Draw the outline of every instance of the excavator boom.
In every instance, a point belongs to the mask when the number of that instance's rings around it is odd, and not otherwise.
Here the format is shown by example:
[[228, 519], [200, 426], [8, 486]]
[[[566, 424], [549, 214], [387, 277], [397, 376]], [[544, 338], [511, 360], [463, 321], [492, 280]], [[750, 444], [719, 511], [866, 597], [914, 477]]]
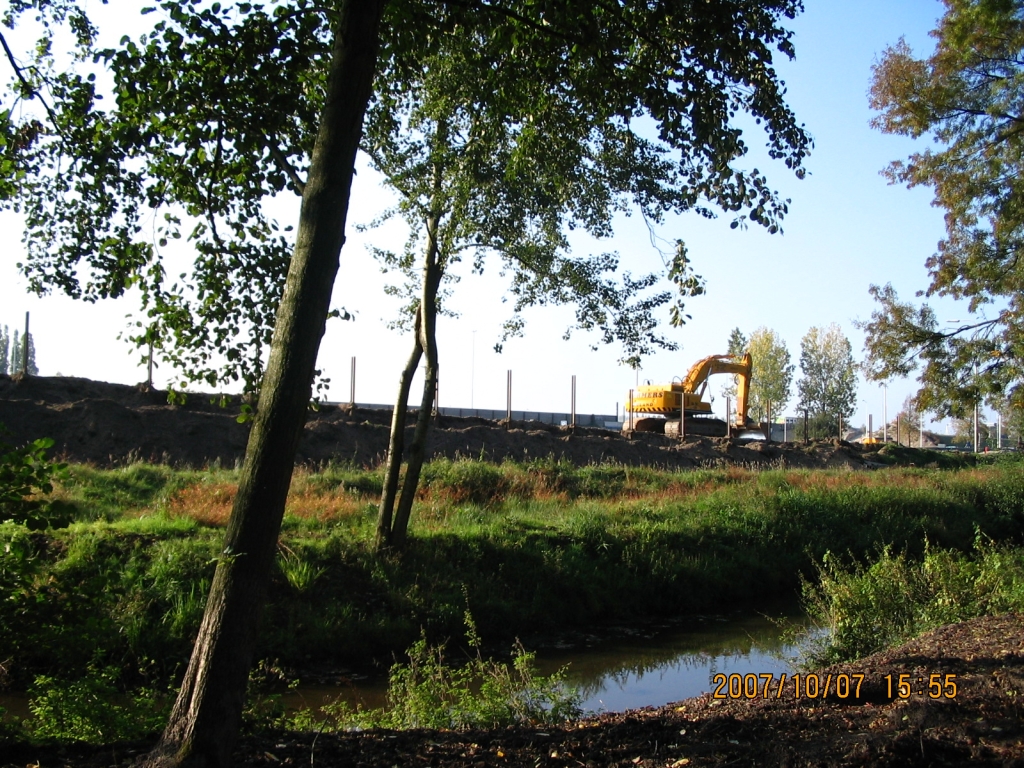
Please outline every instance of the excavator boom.
[[714, 355], [704, 358], [693, 365], [682, 380], [668, 385], [648, 385], [632, 390], [627, 401], [627, 409], [634, 414], [662, 415], [669, 419], [677, 419], [682, 415], [690, 416], [711, 415], [711, 404], [702, 398], [710, 376], [717, 374], [734, 374], [737, 378], [737, 403], [732, 425], [743, 430], [750, 425], [747, 415], [749, 388], [752, 369], [752, 363], [750, 354], [738, 355]]

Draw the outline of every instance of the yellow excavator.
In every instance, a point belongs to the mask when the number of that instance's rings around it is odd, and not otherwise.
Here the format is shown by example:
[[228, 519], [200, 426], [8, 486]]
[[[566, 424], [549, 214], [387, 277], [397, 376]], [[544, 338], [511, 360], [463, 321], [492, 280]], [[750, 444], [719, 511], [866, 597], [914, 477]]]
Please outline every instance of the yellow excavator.
[[[679, 437], [680, 417], [685, 414], [685, 434], [712, 436], [726, 436], [730, 430], [737, 436], [750, 435], [756, 427], [747, 415], [749, 389], [752, 370], [751, 355], [711, 355], [694, 364], [684, 378], [667, 385], [645, 385], [631, 391], [626, 400], [626, 418], [623, 424], [623, 430], [663, 433], [675, 437]], [[711, 403], [703, 399], [710, 376], [721, 373], [732, 374], [737, 377], [737, 393], [734, 413], [730, 423], [712, 417]]]

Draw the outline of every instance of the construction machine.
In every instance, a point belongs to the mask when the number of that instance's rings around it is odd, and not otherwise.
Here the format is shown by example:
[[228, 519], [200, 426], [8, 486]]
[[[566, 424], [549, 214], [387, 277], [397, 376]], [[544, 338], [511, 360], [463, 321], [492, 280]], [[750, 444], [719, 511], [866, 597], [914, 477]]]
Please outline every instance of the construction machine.
[[[685, 433], [689, 435], [726, 436], [730, 431], [737, 436], [753, 436], [756, 427], [747, 415], [748, 397], [752, 368], [751, 355], [712, 355], [697, 362], [682, 379], [675, 379], [668, 385], [645, 385], [631, 391], [626, 400], [627, 415], [622, 429], [644, 432], [656, 432], [675, 437], [679, 437], [680, 417], [684, 418]], [[728, 423], [712, 416], [711, 402], [703, 400], [710, 376], [721, 373], [734, 374], [737, 381], [737, 394], [734, 414]]]

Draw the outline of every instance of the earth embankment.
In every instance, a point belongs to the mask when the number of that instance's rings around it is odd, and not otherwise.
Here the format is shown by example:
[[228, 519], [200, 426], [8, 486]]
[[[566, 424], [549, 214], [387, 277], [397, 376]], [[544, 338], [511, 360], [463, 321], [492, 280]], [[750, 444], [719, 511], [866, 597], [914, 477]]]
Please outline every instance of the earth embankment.
[[[183, 403], [169, 404], [166, 391], [67, 377], [25, 377], [0, 375], [0, 422], [8, 431], [7, 440], [18, 444], [44, 436], [55, 440], [53, 454], [65, 460], [112, 467], [141, 460], [179, 466], [232, 465], [241, 462], [250, 425], [237, 422], [242, 405], [241, 398], [207, 394], [188, 394]], [[567, 460], [579, 465], [604, 462], [672, 468], [732, 464], [754, 467], [771, 465], [792, 467], [861, 469], [877, 466], [877, 449], [840, 442], [790, 443], [741, 442], [722, 438], [688, 438], [684, 443], [656, 434], [636, 434], [631, 440], [620, 433], [590, 428], [569, 429], [530, 421], [507, 423], [474, 418], [439, 417], [432, 429], [427, 449], [429, 458], [481, 458], [493, 461], [543, 459]], [[391, 411], [329, 406], [309, 411], [296, 462], [313, 466], [333, 461], [374, 467], [386, 457]], [[406, 427], [411, 437], [413, 412]]]

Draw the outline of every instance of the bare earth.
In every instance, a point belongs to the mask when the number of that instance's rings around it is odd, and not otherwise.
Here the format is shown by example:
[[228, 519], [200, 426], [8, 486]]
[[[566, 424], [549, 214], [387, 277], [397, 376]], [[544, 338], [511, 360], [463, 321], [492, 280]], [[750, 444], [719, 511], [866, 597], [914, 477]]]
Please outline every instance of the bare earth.
[[[560, 767], [681, 768], [685, 766], [1024, 766], [1024, 730], [1021, 707], [1024, 690], [1024, 617], [1006, 614], [943, 627], [901, 647], [854, 663], [817, 671], [818, 678], [864, 675], [859, 699], [795, 697], [791, 683], [777, 699], [774, 686], [765, 700], [716, 700], [709, 694], [660, 708], [606, 714], [551, 728], [520, 727], [487, 731], [373, 731], [341, 734], [285, 733], [245, 737], [236, 752], [236, 765], [268, 768], [287, 766], [390, 768], [394, 766], [443, 766], [447, 768], [479, 768], [487, 766]], [[40, 748], [12, 746], [0, 761], [2, 768], [126, 766], [149, 745], [135, 744], [103, 747]], [[918, 693], [918, 677], [955, 675], [956, 696], [934, 700]], [[909, 674], [916, 690], [909, 699], [888, 698], [885, 675], [893, 675], [894, 688], [900, 674]]]
[[[184, 405], [168, 405], [166, 392], [70, 377], [0, 377], [0, 422], [9, 430], [8, 442], [20, 443], [46, 436], [55, 440], [53, 454], [66, 460], [113, 467], [139, 460], [200, 467], [217, 462], [226, 467], [241, 462], [249, 427], [236, 421], [242, 402], [235, 396], [222, 408], [213, 394], [189, 394]], [[638, 434], [632, 440], [607, 430], [577, 428], [575, 432], [532, 421], [507, 424], [476, 418], [441, 417], [434, 425], [427, 450], [432, 457], [528, 460], [553, 457], [581, 464], [611, 461], [623, 464], [678, 468], [726, 464], [858, 469], [871, 466], [872, 450], [844, 443], [743, 443], [722, 438], [690, 438], [682, 444], [658, 434]], [[360, 466], [377, 466], [386, 454], [391, 414], [387, 411], [327, 406], [309, 412], [296, 463], [317, 465], [330, 461], [350, 462]]]
[[[899, 648], [854, 663], [817, 671], [819, 681], [864, 675], [859, 697], [838, 698], [834, 685], [828, 697], [795, 696], [791, 680], [778, 696], [777, 677], [765, 698], [761, 689], [753, 700], [714, 699], [710, 694], [661, 708], [600, 715], [558, 727], [456, 732], [419, 731], [333, 734], [274, 734], [245, 737], [236, 752], [237, 765], [270, 768], [281, 766], [441, 766], [459, 768], [490, 766], [604, 766], [678, 768], [685, 766], [954, 766], [961, 765], [1024, 766], [1024, 731], [1021, 706], [1024, 695], [1024, 616], [1004, 615], [943, 627]], [[168, 406], [165, 393], [71, 378], [0, 378], [0, 422], [8, 426], [10, 443], [48, 436], [56, 440], [56, 453], [70, 460], [110, 466], [141, 459], [181, 465], [233, 464], [241, 458], [248, 427], [236, 423], [238, 400], [223, 408], [210, 404], [209, 396], [191, 395], [186, 406]], [[567, 431], [530, 422], [504, 425], [477, 419], [445, 419], [434, 431], [429, 451], [433, 456], [504, 458], [564, 458], [580, 464], [611, 459], [625, 464], [682, 467], [722, 464], [865, 468], [873, 466], [871, 450], [842, 443], [741, 445], [724, 439], [698, 438], [681, 445], [656, 434], [632, 440], [600, 430]], [[373, 466], [384, 457], [388, 427], [387, 412], [325, 408], [309, 415], [298, 461], [313, 464], [334, 460]], [[37, 747], [0, 743], [0, 768], [37, 768], [121, 766], [130, 764], [148, 745]], [[956, 697], [929, 699], [926, 685], [932, 674], [956, 681]], [[908, 700], [889, 696], [885, 676], [892, 675], [894, 689], [901, 674], [908, 674], [915, 690]]]

